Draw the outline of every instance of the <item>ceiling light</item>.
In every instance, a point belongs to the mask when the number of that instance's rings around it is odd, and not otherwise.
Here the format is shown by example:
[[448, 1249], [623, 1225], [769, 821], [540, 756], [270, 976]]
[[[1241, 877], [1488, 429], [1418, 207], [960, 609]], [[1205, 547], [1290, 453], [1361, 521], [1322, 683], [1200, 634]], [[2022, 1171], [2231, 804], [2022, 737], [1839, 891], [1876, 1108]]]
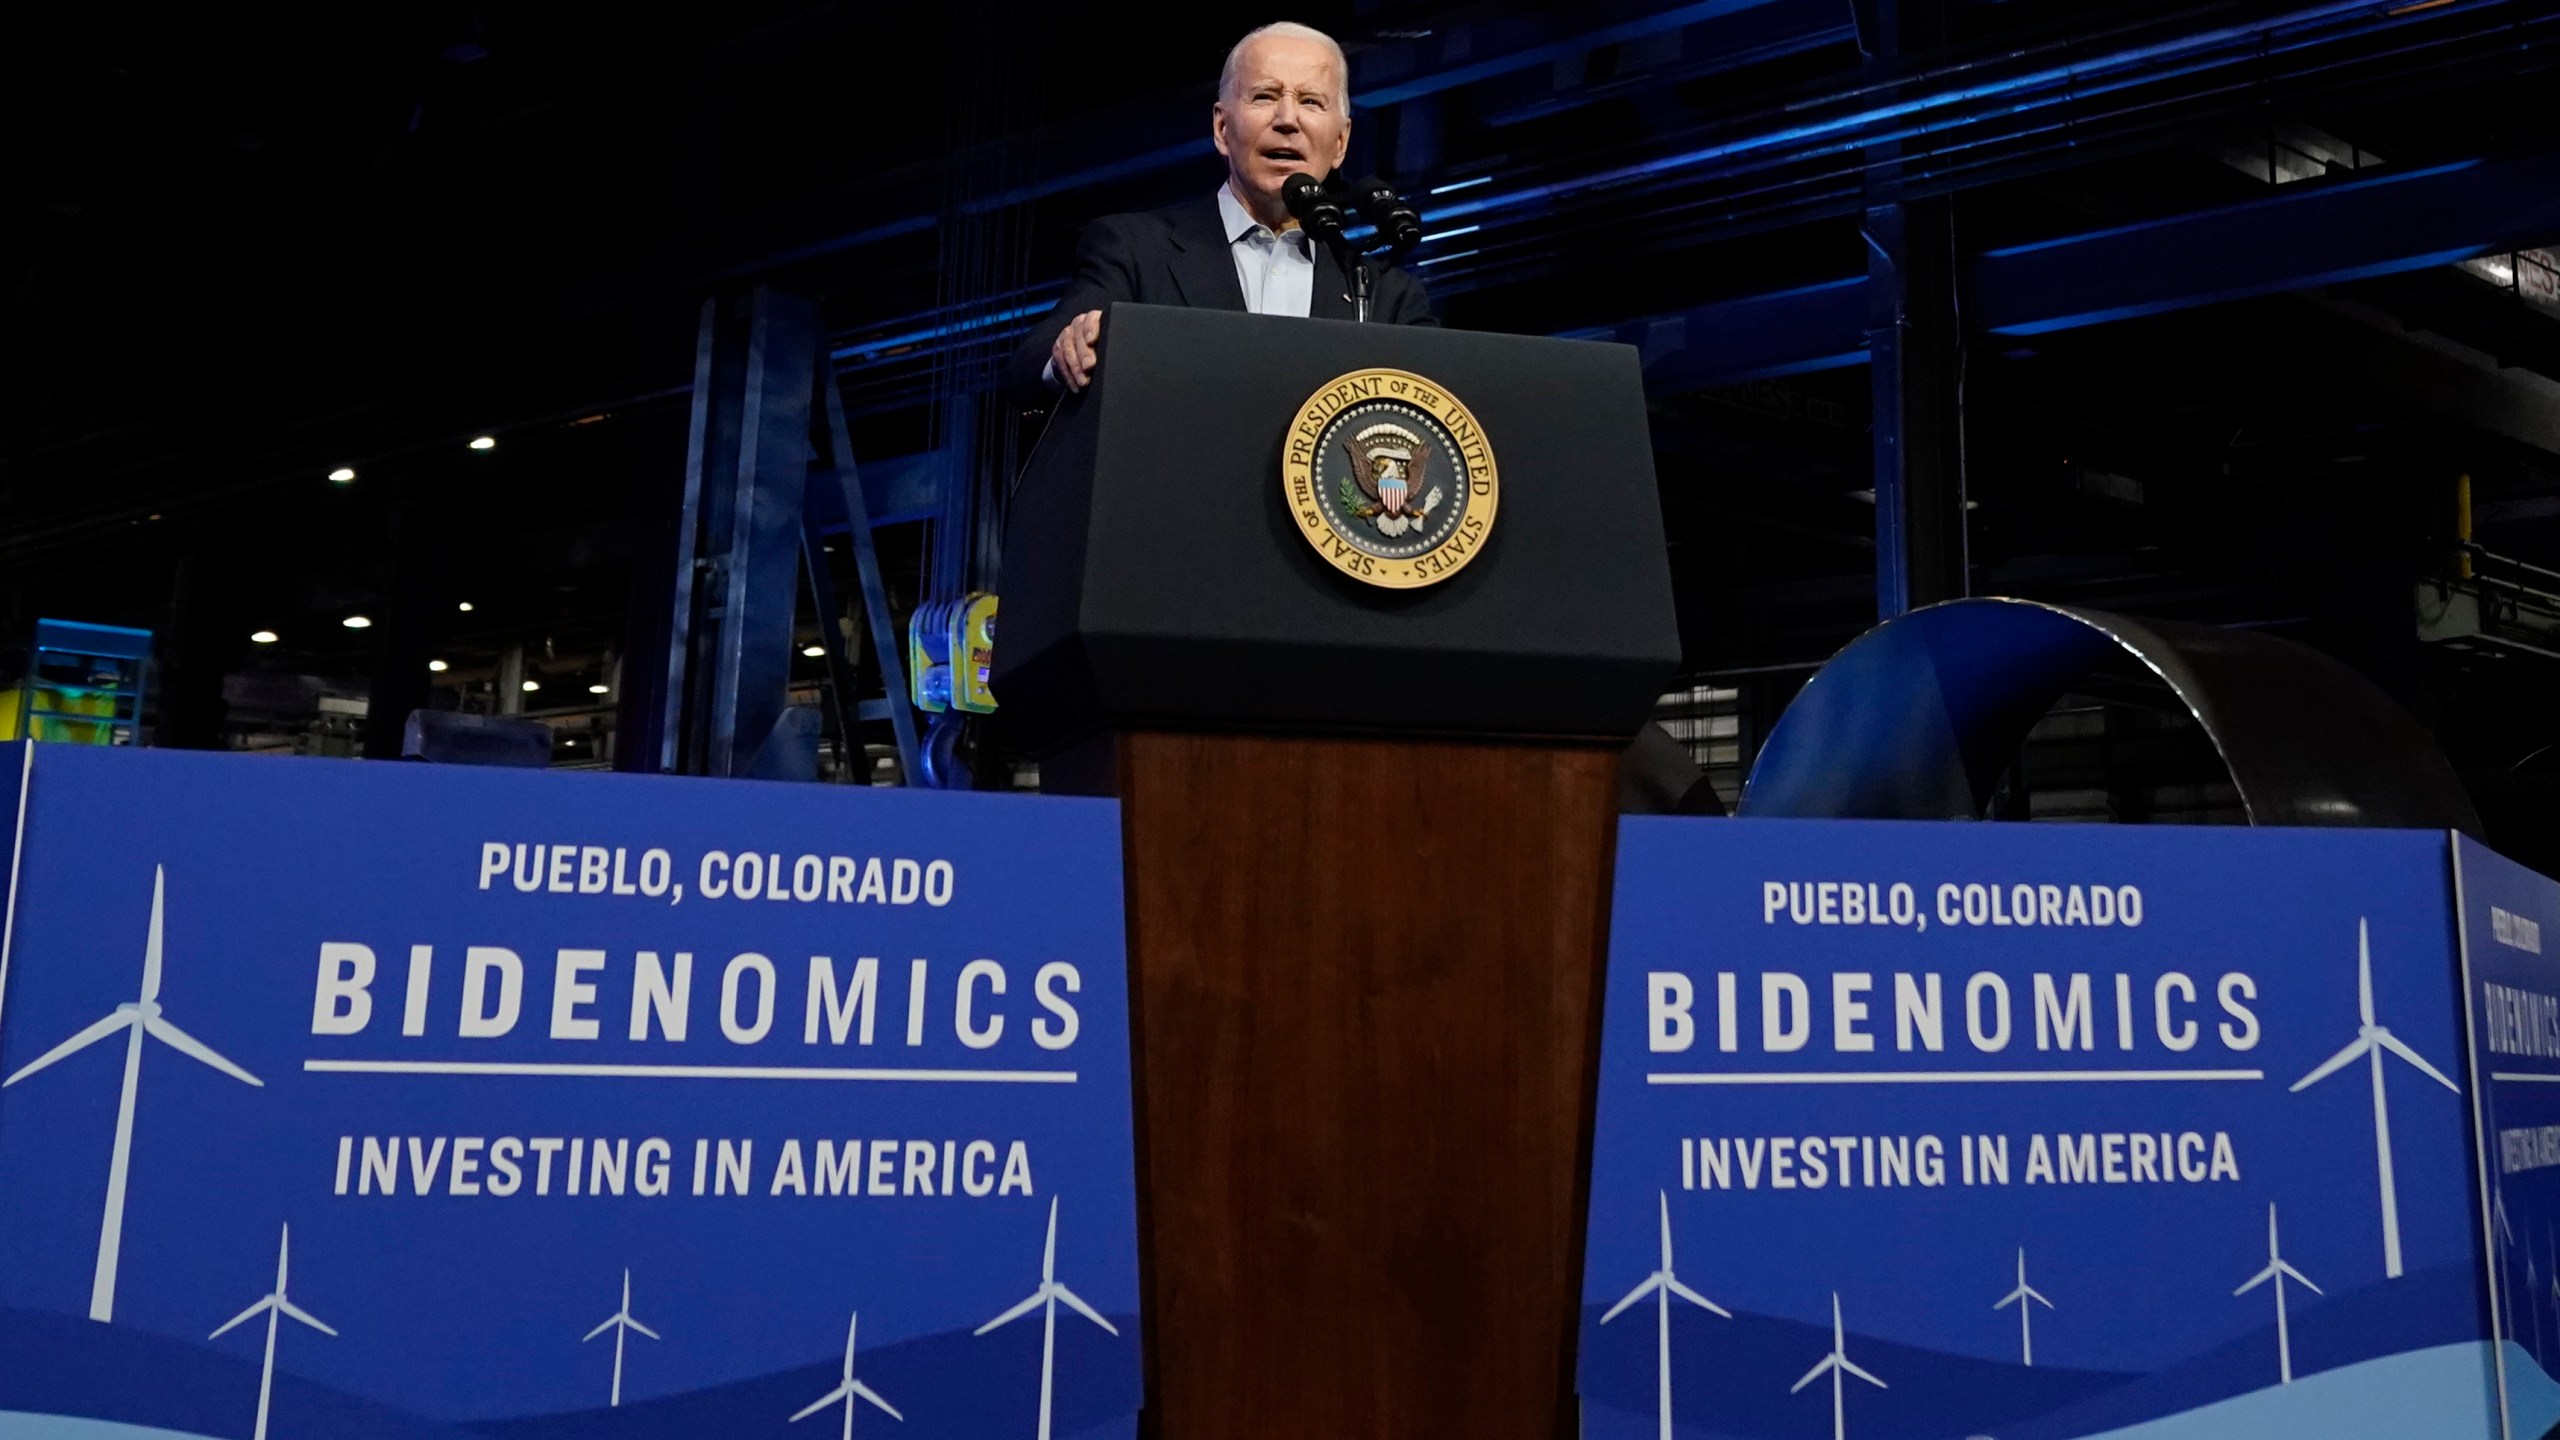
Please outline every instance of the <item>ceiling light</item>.
[[522, 690], [527, 693], [537, 692], [542, 688], [539, 680], [527, 679], [522, 682]]
[[341, 623], [346, 628], [359, 630], [369, 628], [373, 623], [369, 617], [361, 614], [353, 614], [344, 618]]
[[449, 668], [448, 663], [441, 659], [431, 659], [428, 663], [428, 669], [435, 673], [445, 673]]
[[329, 472], [327, 478], [332, 482], [342, 484], [351, 483], [357, 478], [356, 471], [350, 467], [341, 466]]
[[474, 609], [472, 602], [463, 601], [458, 603], [458, 610], [463, 613], [471, 613]]
[[605, 695], [610, 693], [610, 687], [602, 682], [589, 685], [588, 690], [590, 694], [599, 695]]
[[816, 658], [822, 657], [827, 653], [822, 645], [811, 644], [804, 647], [801, 652], [805, 657]]
[[494, 449], [497, 443], [493, 437], [486, 435], [482, 435], [474, 438], [468, 442], [468, 448], [474, 451], [486, 452]]
[[254, 644], [273, 644], [278, 642], [279, 638], [278, 634], [271, 630], [262, 629], [253, 633], [249, 638]]

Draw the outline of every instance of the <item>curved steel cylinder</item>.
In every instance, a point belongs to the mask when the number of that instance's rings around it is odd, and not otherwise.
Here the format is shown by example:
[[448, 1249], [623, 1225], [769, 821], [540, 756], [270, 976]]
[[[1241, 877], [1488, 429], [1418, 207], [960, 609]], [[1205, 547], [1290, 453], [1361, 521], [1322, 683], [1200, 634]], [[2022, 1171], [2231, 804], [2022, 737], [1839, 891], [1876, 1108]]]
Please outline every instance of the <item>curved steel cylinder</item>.
[[2252, 825], [2444, 828], [2480, 835], [2478, 813], [2428, 732], [2384, 692], [2343, 664], [2313, 649], [2274, 636], [2197, 624], [2147, 620], [2016, 599], [1972, 598], [1931, 606], [1883, 623], [1847, 646], [1811, 679], [1773, 730], [1753, 767], [1738, 814], [1765, 817], [1979, 819], [2006, 765], [2037, 720], [2065, 693], [2125, 655], [2166, 684], [2206, 733], [2227, 769]]

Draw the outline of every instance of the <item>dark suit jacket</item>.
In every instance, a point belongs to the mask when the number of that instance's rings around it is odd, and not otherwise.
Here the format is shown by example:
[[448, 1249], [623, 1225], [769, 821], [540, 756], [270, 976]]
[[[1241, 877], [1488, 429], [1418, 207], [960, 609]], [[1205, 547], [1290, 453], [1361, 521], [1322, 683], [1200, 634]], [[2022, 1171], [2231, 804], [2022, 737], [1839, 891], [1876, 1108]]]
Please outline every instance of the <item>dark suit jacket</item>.
[[[1160, 211], [1106, 216], [1091, 223], [1080, 240], [1075, 270], [1059, 303], [1021, 340], [1008, 370], [1012, 385], [1028, 394], [1043, 393], [1041, 374], [1057, 336], [1072, 317], [1120, 301], [1242, 311], [1247, 308], [1214, 194]], [[1437, 325], [1420, 280], [1380, 258], [1372, 258], [1372, 322]], [[1316, 245], [1310, 317], [1350, 320], [1354, 314], [1350, 282], [1327, 245]], [[1110, 338], [1106, 324], [1101, 350], [1107, 366]]]

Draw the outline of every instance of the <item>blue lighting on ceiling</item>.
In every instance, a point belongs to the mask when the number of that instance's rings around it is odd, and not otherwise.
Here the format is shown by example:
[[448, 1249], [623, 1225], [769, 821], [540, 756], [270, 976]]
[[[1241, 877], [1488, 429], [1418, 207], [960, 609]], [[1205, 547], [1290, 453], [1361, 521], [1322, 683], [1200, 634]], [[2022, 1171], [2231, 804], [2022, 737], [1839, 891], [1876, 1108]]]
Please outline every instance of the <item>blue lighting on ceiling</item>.
[[913, 329], [889, 336], [855, 343], [829, 351], [832, 360], [866, 361], [881, 358], [884, 353], [904, 347], [993, 328], [1046, 312], [1055, 301], [1045, 299], [1019, 306], [931, 326]]

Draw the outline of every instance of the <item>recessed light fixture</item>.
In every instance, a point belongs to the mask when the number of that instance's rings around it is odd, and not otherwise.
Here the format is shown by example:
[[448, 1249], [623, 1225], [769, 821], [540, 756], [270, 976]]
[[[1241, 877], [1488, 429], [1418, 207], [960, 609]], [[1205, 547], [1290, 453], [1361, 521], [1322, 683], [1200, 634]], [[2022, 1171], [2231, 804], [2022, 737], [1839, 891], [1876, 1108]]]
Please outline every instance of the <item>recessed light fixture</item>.
[[341, 623], [346, 628], [359, 630], [369, 628], [373, 623], [369, 617], [362, 614], [351, 614], [343, 619]]
[[481, 435], [468, 442], [468, 448], [474, 451], [484, 452], [493, 450], [497, 443], [493, 436]]
[[357, 477], [356, 471], [350, 467], [341, 466], [329, 472], [327, 478], [332, 482], [342, 484], [352, 483]]
[[814, 658], [822, 657], [827, 653], [822, 645], [811, 644], [804, 647], [801, 652], [805, 657]]
[[539, 680], [527, 679], [522, 682], [522, 690], [527, 693], [537, 692], [542, 688]]
[[448, 663], [441, 659], [431, 659], [428, 663], [428, 669], [435, 673], [445, 673], [449, 668]]
[[278, 634], [271, 630], [261, 629], [253, 633], [250, 637], [252, 643], [264, 645], [277, 643], [279, 639]]
[[590, 694], [599, 695], [605, 695], [610, 693], [610, 686], [602, 683], [598, 683], [589, 685], [588, 690]]
[[469, 613], [473, 611], [474, 607], [473, 603], [466, 600], [458, 603], [458, 611], [465, 613]]

